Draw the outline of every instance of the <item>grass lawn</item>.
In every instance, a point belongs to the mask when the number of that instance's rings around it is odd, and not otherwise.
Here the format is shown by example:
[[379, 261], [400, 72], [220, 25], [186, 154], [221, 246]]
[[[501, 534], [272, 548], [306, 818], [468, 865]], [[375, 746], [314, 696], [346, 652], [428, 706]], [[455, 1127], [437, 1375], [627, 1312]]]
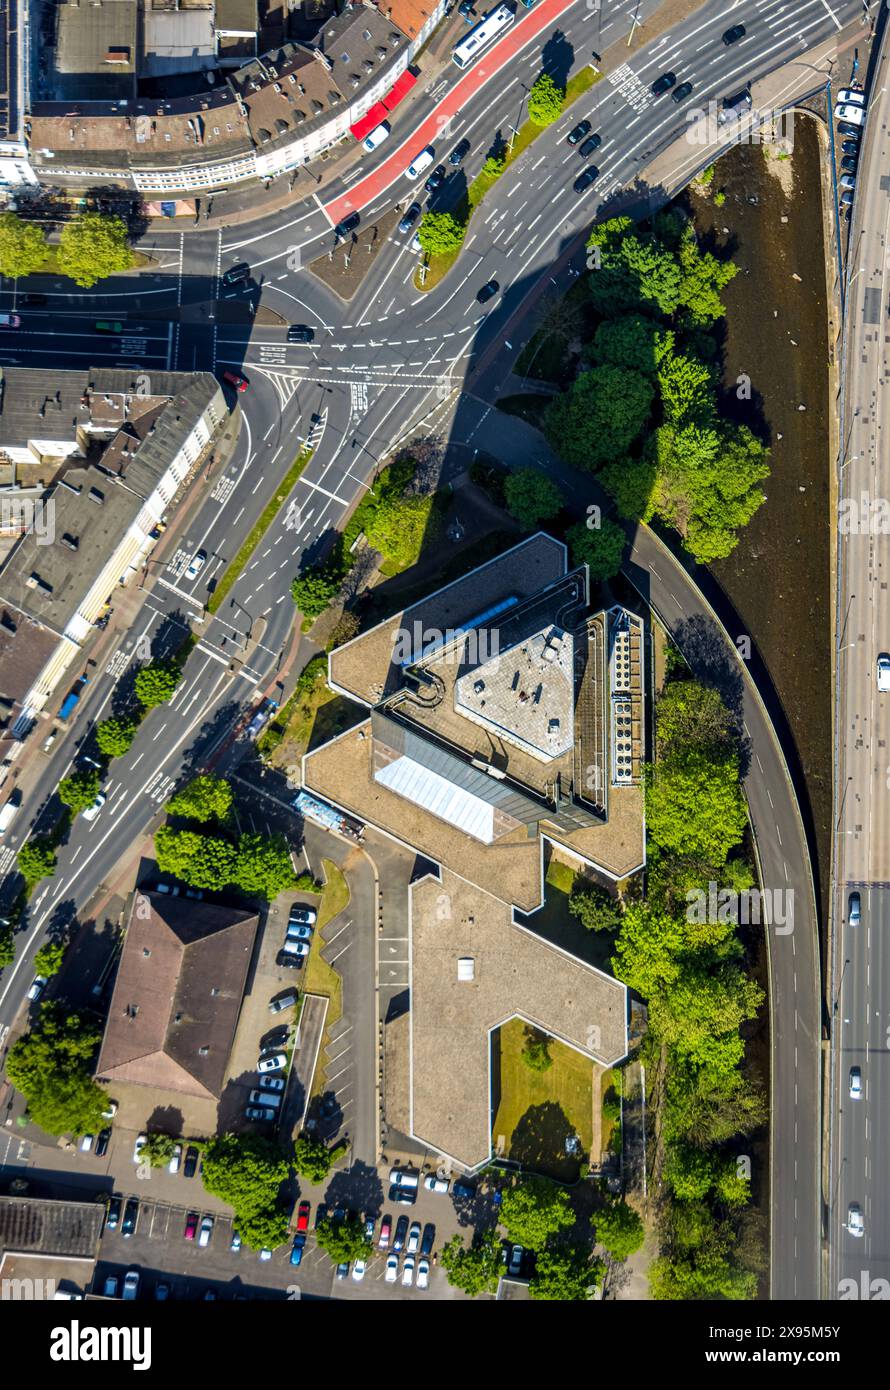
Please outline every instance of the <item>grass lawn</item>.
[[[297, 689], [279, 716], [265, 733], [266, 742], [261, 738], [258, 744], [259, 752], [267, 754], [269, 763], [278, 767], [286, 767], [299, 761], [305, 752], [342, 732], [363, 715], [363, 711], [350, 701], [331, 690], [327, 684], [327, 663], [323, 660], [306, 689]], [[283, 722], [283, 734], [278, 737]]]
[[516, 362], [514, 369], [515, 374], [555, 384], [562, 383], [567, 373], [569, 357], [568, 348], [568, 341], [563, 334], [538, 329], [526, 345]]
[[614, 936], [610, 932], [588, 931], [569, 910], [568, 901], [574, 877], [570, 868], [551, 859], [545, 878], [546, 887], [544, 905], [534, 913], [522, 918], [524, 925], [554, 944], [592, 966], [612, 975], [610, 961], [614, 948]]
[[[545, 1072], [532, 1071], [522, 1058], [526, 1024], [522, 1020], [513, 1019], [499, 1029], [499, 1102], [493, 1125], [493, 1139], [496, 1146], [502, 1135], [505, 1142], [504, 1156], [522, 1162], [526, 1167], [565, 1182], [574, 1182], [578, 1178], [581, 1164], [589, 1160], [592, 1137], [593, 1063], [586, 1057], [556, 1040], [550, 1040], [549, 1052], [553, 1065]], [[566, 1154], [565, 1140], [573, 1135], [579, 1137], [582, 1153]]]
[[332, 861], [323, 859], [322, 867], [325, 886], [322, 895], [308, 959], [304, 970], [303, 989], [307, 992], [325, 996], [329, 999], [324, 1036], [313, 1083], [312, 1096], [320, 1094], [326, 1089], [325, 1049], [328, 1043], [330, 1030], [342, 1015], [342, 982], [340, 974], [321, 957], [324, 929], [348, 904], [350, 897], [349, 887], [344, 875]]
[[545, 878], [545, 882], [563, 894], [570, 894], [576, 875], [574, 870], [566, 864], [556, 859], [551, 859]]

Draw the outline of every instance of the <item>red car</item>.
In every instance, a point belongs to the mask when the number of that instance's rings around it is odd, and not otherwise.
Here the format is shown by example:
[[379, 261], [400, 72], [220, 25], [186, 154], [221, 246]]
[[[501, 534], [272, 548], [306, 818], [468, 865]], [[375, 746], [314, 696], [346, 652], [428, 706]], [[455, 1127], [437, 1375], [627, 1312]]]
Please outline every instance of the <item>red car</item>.
[[311, 1206], [309, 1200], [305, 1200], [300, 1203], [298, 1210], [297, 1231], [302, 1233], [308, 1229]]
[[191, 1241], [195, 1240], [199, 1217], [197, 1212], [190, 1212], [187, 1216], [184, 1233], [184, 1239]]
[[382, 1219], [380, 1232], [378, 1240], [378, 1248], [382, 1250], [387, 1248], [390, 1242], [392, 1227], [392, 1218], [390, 1214], [385, 1214]]
[[223, 379], [228, 383], [234, 387], [240, 392], [245, 392], [248, 388], [248, 381], [242, 374], [227, 370], [223, 372]]

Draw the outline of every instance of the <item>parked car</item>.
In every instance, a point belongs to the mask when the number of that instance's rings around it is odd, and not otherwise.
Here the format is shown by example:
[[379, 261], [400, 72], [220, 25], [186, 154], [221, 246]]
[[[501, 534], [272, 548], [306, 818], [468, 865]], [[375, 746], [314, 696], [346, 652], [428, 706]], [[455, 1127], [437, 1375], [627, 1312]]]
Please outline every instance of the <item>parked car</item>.
[[853, 155], [844, 155], [840, 162], [840, 166], [843, 171], [851, 173], [855, 173], [858, 166], [858, 158]]
[[309, 325], [303, 325], [295, 324], [288, 327], [287, 334], [287, 341], [290, 343], [301, 343], [306, 344], [311, 343], [314, 339], [314, 331]]
[[184, 1239], [188, 1241], [193, 1241], [196, 1237], [199, 1219], [199, 1214], [196, 1212], [188, 1212], [184, 1230]]
[[861, 120], [855, 123], [847, 121], [840, 120], [838, 126], [839, 133], [846, 138], [860, 140], [862, 132], [860, 128], [862, 123]]
[[856, 136], [844, 139], [842, 145], [842, 151], [844, 155], [848, 155], [852, 154], [858, 156], [860, 150], [859, 133], [857, 130]]
[[347, 1278], [350, 1266], [349, 1261], [339, 1262], [336, 1268], [336, 1277], [338, 1280]]
[[272, 1251], [267, 1247], [262, 1247], [258, 1255], [259, 1260], [263, 1262], [267, 1262], [271, 1260], [272, 1256]]
[[371, 131], [363, 141], [363, 146], [366, 151], [371, 152], [384, 142], [391, 133], [391, 128], [388, 122], [384, 121]]
[[245, 1110], [245, 1117], [249, 1120], [254, 1122], [269, 1123], [274, 1122], [277, 1117], [276, 1109], [266, 1106], [261, 1107], [249, 1106]]
[[497, 281], [492, 279], [487, 282], [481, 287], [476, 296], [477, 300], [480, 304], [484, 304], [494, 297], [498, 292], [500, 287]]
[[691, 94], [693, 90], [693, 84], [688, 81], [684, 81], [675, 88], [671, 93], [671, 98], [673, 102], [679, 104], [687, 99]]
[[421, 1223], [415, 1220], [410, 1227], [406, 1247], [406, 1254], [415, 1254], [419, 1247], [421, 1231]]
[[389, 1200], [404, 1205], [411, 1205], [416, 1201], [419, 1179], [419, 1175], [415, 1172], [393, 1168], [390, 1173], [390, 1181]]
[[103, 1288], [103, 1296], [109, 1298], [116, 1298], [118, 1290], [118, 1278], [114, 1275], [110, 1275], [106, 1277]]
[[138, 1201], [134, 1196], [127, 1200], [124, 1210], [121, 1228], [121, 1233], [123, 1237], [128, 1238], [134, 1234], [138, 1223], [139, 1206]]
[[311, 1209], [311, 1204], [308, 1199], [300, 1202], [298, 1210], [297, 1229], [298, 1232], [305, 1232], [308, 1228]]
[[249, 279], [250, 275], [250, 268], [248, 264], [244, 263], [239, 263], [224, 272], [222, 276], [222, 283], [229, 287], [243, 282]]
[[214, 1218], [208, 1214], [204, 1216], [201, 1222], [198, 1240], [198, 1245], [203, 1248], [208, 1246], [211, 1238], [214, 1225]]
[[138, 1271], [130, 1270], [126, 1275], [123, 1282], [122, 1297], [123, 1301], [132, 1301], [136, 1299], [139, 1288], [140, 1276]]
[[305, 923], [289, 922], [286, 932], [286, 940], [293, 941], [306, 941], [310, 940], [313, 933], [313, 927]]
[[724, 45], [730, 46], [741, 40], [745, 36], [746, 32], [745, 26], [741, 24], [736, 24], [723, 33], [722, 38]]
[[288, 952], [281, 949], [276, 956], [276, 965], [280, 968], [302, 969], [305, 963], [305, 957]]
[[37, 975], [29, 988], [27, 997], [31, 1001], [37, 1001], [42, 994], [45, 987], [48, 982], [48, 977]]
[[411, 1287], [413, 1284], [415, 1264], [415, 1259], [411, 1256], [407, 1256], [404, 1261], [401, 1282], [404, 1287]]
[[297, 1004], [299, 995], [295, 992], [291, 991], [277, 999], [270, 1001], [269, 1006], [270, 1011], [274, 1013], [278, 1013]]
[[470, 150], [471, 144], [468, 139], [462, 139], [449, 156], [449, 164], [455, 167], [459, 167]]
[[185, 572], [185, 577], [190, 580], [196, 578], [203, 568], [207, 559], [207, 552], [200, 548], [194, 555]]
[[289, 914], [289, 924], [306, 924], [313, 925], [317, 920], [317, 912], [313, 908], [298, 904], [292, 904]]
[[429, 1278], [430, 1264], [429, 1260], [425, 1258], [421, 1258], [418, 1263], [417, 1268], [417, 1272], [416, 1285], [419, 1290], [426, 1290], [429, 1286]]
[[840, 204], [849, 210], [854, 200], [854, 192], [851, 190], [845, 190], [841, 193], [840, 200]]
[[181, 1143], [175, 1143], [168, 1165], [168, 1172], [171, 1174], [176, 1174], [179, 1172], [183, 1147]]
[[848, 134], [846, 126], [860, 127], [864, 124], [866, 115], [865, 109], [859, 105], [848, 103], [836, 105], [834, 112], [836, 118], [841, 124], [839, 128], [843, 134]]
[[402, 1251], [408, 1231], [409, 1225], [409, 1221], [407, 1216], [403, 1215], [398, 1218], [395, 1230], [392, 1247], [394, 1253], [398, 1253]]
[[835, 99], [838, 104], [850, 104], [865, 107], [867, 104], [865, 93], [859, 88], [843, 88], [838, 91]]
[[365, 1221], [365, 1225], [364, 1230], [366, 1239], [373, 1242], [376, 1229], [376, 1221], [374, 1217], [368, 1216]]
[[352, 1270], [352, 1278], [357, 1282], [363, 1281], [367, 1267], [367, 1260], [360, 1258], [354, 1262]]
[[122, 1207], [122, 1198], [115, 1196], [109, 1198], [106, 1213], [105, 1226], [108, 1230], [115, 1230], [119, 1224]]
[[849, 1080], [849, 1095], [851, 1099], [861, 1099], [862, 1091], [862, 1085], [861, 1068], [858, 1066], [854, 1066], [850, 1069]]
[[440, 1194], [448, 1193], [450, 1184], [449, 1179], [441, 1178], [434, 1174], [429, 1174], [424, 1181], [424, 1185], [427, 1190]]
[[397, 1280], [399, 1261], [398, 1255], [392, 1252], [387, 1259], [385, 1275], [385, 1282], [394, 1284]]
[[287, 1057], [285, 1053], [281, 1052], [277, 1052], [266, 1056], [261, 1056], [258, 1061], [257, 1067], [259, 1072], [264, 1073], [278, 1071], [284, 1069], [287, 1064]]
[[589, 165], [575, 181], [573, 185], [574, 190], [577, 194], [585, 191], [599, 178], [599, 169], [593, 165]]
[[571, 145], [576, 145], [588, 135], [592, 127], [590, 121], [585, 119], [578, 123], [570, 132], [567, 137], [567, 142]]
[[141, 1152], [147, 1141], [147, 1135], [143, 1134], [138, 1135], [134, 1145], [133, 1156], [133, 1162], [137, 1164], [140, 1162], [140, 1158]]
[[470, 23], [475, 13], [473, 4], [473, 0], [461, 0], [458, 10], [459, 15], [464, 18], [467, 23]]
[[294, 1236], [292, 1246], [290, 1257], [290, 1265], [297, 1267], [301, 1263], [306, 1242], [306, 1235], [301, 1232]]
[[281, 1101], [281, 1095], [278, 1093], [272, 1093], [258, 1089], [250, 1090], [249, 1097], [249, 1102], [250, 1106], [255, 1106], [277, 1108]]
[[233, 1230], [230, 1246], [230, 1252], [235, 1253], [239, 1253], [242, 1245], [242, 1238], [239, 1232]]
[[275, 1092], [283, 1092], [286, 1084], [284, 1078], [276, 1075], [265, 1075], [260, 1077], [258, 1083], [259, 1087], [262, 1091]]
[[890, 654], [886, 653], [882, 653], [878, 656], [877, 663], [877, 679], [878, 691], [885, 692], [890, 691]]
[[850, 1203], [848, 1207], [847, 1220], [847, 1227], [850, 1234], [855, 1237], [862, 1237], [864, 1234], [864, 1222], [862, 1210], [858, 1203]]
[[107, 1152], [109, 1145], [111, 1134], [111, 1128], [103, 1128], [97, 1137], [95, 1152], [97, 1157], [103, 1157]]
[[660, 76], [651, 84], [650, 91], [653, 95], [658, 96], [668, 91], [676, 85], [676, 75], [669, 71], [664, 73]]
[[432, 1252], [433, 1247], [435, 1240], [436, 1229], [434, 1223], [427, 1223], [424, 1228], [423, 1235], [420, 1245], [420, 1254], [423, 1256], [429, 1256]]
[[190, 1178], [194, 1176], [197, 1166], [199, 1158], [199, 1152], [197, 1148], [190, 1145], [186, 1151], [183, 1169], [183, 1173], [186, 1178]]
[[580, 145], [578, 153], [582, 158], [586, 158], [596, 150], [601, 145], [602, 141], [601, 137], [598, 133], [594, 133]]
[[420, 202], [414, 201], [407, 208], [398, 225], [398, 229], [400, 233], [405, 233], [409, 232], [416, 222], [422, 211]]
[[99, 792], [91, 805], [81, 812], [83, 820], [90, 822], [96, 819], [107, 798], [104, 793]]
[[58, 737], [59, 731], [58, 729], [52, 729], [41, 746], [43, 753], [48, 754], [50, 753]]
[[477, 1195], [476, 1185], [462, 1178], [455, 1179], [452, 1189], [452, 1196], [466, 1200], [474, 1200]]
[[155, 1299], [158, 1301], [166, 1301], [169, 1297], [169, 1286], [165, 1283], [161, 1282], [155, 1285]]
[[310, 949], [309, 944], [305, 941], [288, 938], [282, 944], [280, 954], [284, 956], [291, 956], [303, 959], [308, 957]]
[[848, 903], [848, 925], [854, 928], [860, 924], [861, 916], [861, 896], [858, 891], [854, 891], [849, 894]]
[[378, 1239], [378, 1248], [382, 1250], [386, 1249], [390, 1243], [392, 1228], [392, 1216], [387, 1212], [382, 1218], [380, 1231]]
[[248, 379], [241, 373], [225, 369], [222, 374], [224, 381], [235, 388], [238, 392], [246, 392], [249, 384]]
[[524, 1250], [522, 1246], [518, 1244], [514, 1244], [510, 1252], [508, 1263], [508, 1273], [512, 1276], [518, 1276], [521, 1272], [523, 1260]]
[[839, 184], [842, 189], [847, 189], [851, 190], [855, 188], [856, 182], [855, 176], [848, 173], [844, 173], [839, 180]]

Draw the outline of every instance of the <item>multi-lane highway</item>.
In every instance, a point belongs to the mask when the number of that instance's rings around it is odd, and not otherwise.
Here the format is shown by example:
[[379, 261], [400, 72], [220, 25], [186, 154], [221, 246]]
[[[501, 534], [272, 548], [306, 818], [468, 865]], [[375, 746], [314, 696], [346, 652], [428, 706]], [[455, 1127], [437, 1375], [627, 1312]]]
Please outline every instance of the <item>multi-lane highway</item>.
[[[890, 695], [878, 688], [878, 658], [890, 650], [890, 552], [886, 516], [890, 491], [890, 414], [887, 383], [890, 365], [886, 327], [890, 296], [890, 207], [886, 172], [890, 164], [890, 46], [885, 35], [870, 83], [871, 100], [850, 234], [843, 357], [843, 411], [840, 426], [838, 555], [835, 804], [835, 880], [831, 987], [832, 1079], [830, 1165], [826, 1200], [829, 1259], [828, 1297], [888, 1297], [890, 1273], [890, 1213], [886, 1177], [890, 1156]], [[850, 893], [860, 894], [860, 921], [850, 911]], [[858, 1069], [861, 1093], [856, 1096], [854, 1069]]]
[[[628, 59], [623, 44], [636, 10], [646, 26], [655, 6], [630, 2], [604, 9], [544, 1], [531, 15], [553, 10], [553, 22], [518, 50], [505, 70], [488, 54], [469, 84], [456, 68], [431, 84], [398, 148], [370, 158], [327, 186], [321, 198], [304, 200], [244, 227], [149, 234], [139, 246], [153, 261], [142, 274], [116, 277], [92, 293], [72, 295], [57, 277], [34, 277], [27, 288], [47, 297], [44, 305], [21, 303], [19, 287], [3, 285], [2, 308], [16, 306], [24, 322], [19, 330], [0, 330], [0, 363], [43, 366], [73, 357], [71, 361], [243, 372], [250, 388], [239, 397], [244, 419], [235, 454], [190, 517], [177, 546], [152, 575], [134, 633], [197, 622], [201, 636], [174, 701], [150, 715], [128, 755], [112, 763], [108, 802], [91, 828], [75, 825], [52, 882], [37, 892], [15, 966], [0, 976], [0, 1034], [14, 1018], [29, 983], [34, 952], [60, 903], [82, 910], [113, 870], [123, 847], [139, 840], [182, 770], [199, 765], [227, 737], [248, 700], [272, 688], [295, 617], [288, 588], [303, 555], [318, 555], [396, 442], [461, 414], [461, 385], [476, 363], [496, 352], [508, 363], [518, 348], [502, 331], [559, 256], [601, 210], [640, 204], [648, 195], [645, 166], [688, 129], [689, 113], [738, 90], [844, 30], [862, 11], [858, 2], [752, 0], [696, 12]], [[442, 161], [460, 140], [470, 140], [470, 155], [436, 196], [435, 206], [449, 206], [478, 171], [490, 148], [523, 119], [527, 88], [540, 70], [544, 48], [569, 76], [612, 45], [605, 76], [507, 170], [476, 214], [458, 264], [428, 295], [415, 289], [412, 235], [393, 234], [380, 248], [355, 296], [346, 304], [307, 267], [319, 256], [347, 254], [331, 229], [347, 202], [360, 210], [362, 230], [423, 192], [390, 169], [430, 140]], [[807, 1123], [783, 1141], [777, 1203], [788, 1198], [787, 1223], [795, 1242], [787, 1254], [787, 1296], [808, 1297], [817, 1281], [816, 1156], [812, 1146], [819, 1106], [812, 1028], [781, 1042], [791, 1075], [798, 1044], [807, 1050], [802, 1095], [792, 1097]], [[313, 458], [218, 615], [201, 621], [206, 598], [314, 425], [323, 421]], [[584, 117], [601, 136], [596, 183], [579, 196], [572, 185], [585, 163], [564, 137]], [[671, 613], [674, 562], [665, 552], [649, 581], [655, 608]], [[686, 108], [650, 93], [650, 84], [666, 69], [695, 86]], [[750, 731], [770, 785], [784, 777], [779, 752], [760, 725]], [[111, 663], [89, 711], [93, 720], [112, 697], [127, 653]], [[788, 1016], [796, 1018], [797, 964], [790, 954], [783, 964]], [[64, 745], [41, 781], [31, 814], [62, 771], [70, 748]], [[308, 323], [316, 335], [309, 346], [286, 343], [286, 322]], [[728, 49], [720, 41], [729, 16], [749, 29], [745, 41]], [[808, 869], [801, 844], [786, 852], [805, 895]], [[224, 271], [243, 261], [251, 267], [249, 282], [227, 290]], [[196, 581], [184, 577], [189, 558], [202, 547], [210, 558]], [[813, 1021], [812, 979], [805, 969], [800, 1016]], [[753, 800], [752, 810], [766, 838], [773, 835], [771, 812]], [[498, 295], [481, 307], [476, 292], [493, 278]], [[99, 319], [121, 324], [121, 332], [96, 333]], [[230, 671], [231, 655], [246, 654], [245, 667]], [[518, 38], [529, 15], [520, 8]]]

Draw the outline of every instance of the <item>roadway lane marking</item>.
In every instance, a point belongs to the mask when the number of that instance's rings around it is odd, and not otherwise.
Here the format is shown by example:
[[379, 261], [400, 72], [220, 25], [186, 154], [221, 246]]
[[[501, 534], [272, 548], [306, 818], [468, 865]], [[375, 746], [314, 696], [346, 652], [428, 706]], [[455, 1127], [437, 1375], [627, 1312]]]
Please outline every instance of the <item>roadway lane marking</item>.
[[166, 580], [161, 576], [157, 576], [155, 582], [173, 592], [178, 596], [203, 611], [204, 607], [203, 603], [174, 584]]

